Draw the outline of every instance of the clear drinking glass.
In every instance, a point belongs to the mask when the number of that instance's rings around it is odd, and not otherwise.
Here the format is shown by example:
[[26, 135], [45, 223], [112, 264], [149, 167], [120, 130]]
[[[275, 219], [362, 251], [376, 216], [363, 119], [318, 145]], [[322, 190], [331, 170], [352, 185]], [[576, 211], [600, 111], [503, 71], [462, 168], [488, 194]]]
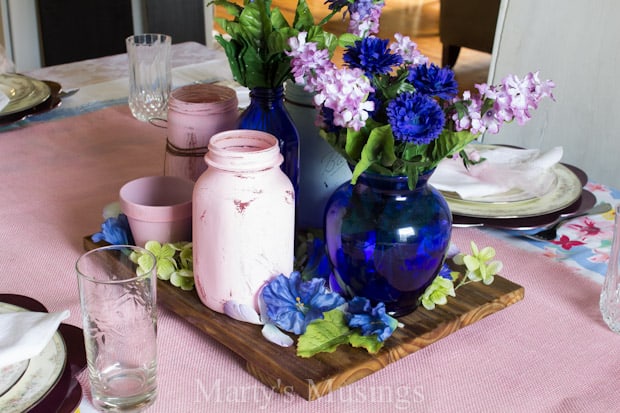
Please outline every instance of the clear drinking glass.
[[126, 45], [129, 63], [129, 92], [128, 103], [134, 117], [143, 121], [147, 121], [152, 118], [165, 118], [168, 99], [171, 88], [171, 64], [170, 59], [171, 37], [164, 34], [140, 34], [126, 37]]
[[616, 206], [615, 213], [615, 220], [613, 241], [609, 258], [608, 266], [600, 297], [600, 309], [604, 320], [611, 330], [620, 334], [620, 253], [620, 206]]
[[[80, 257], [76, 263], [89, 375], [93, 405], [100, 410], [121, 411], [136, 411], [153, 404], [157, 394], [156, 375], [157, 360], [156, 329], [156, 279], [155, 258], [148, 250], [134, 246], [112, 245], [91, 250]], [[135, 262], [140, 255], [140, 266]]]

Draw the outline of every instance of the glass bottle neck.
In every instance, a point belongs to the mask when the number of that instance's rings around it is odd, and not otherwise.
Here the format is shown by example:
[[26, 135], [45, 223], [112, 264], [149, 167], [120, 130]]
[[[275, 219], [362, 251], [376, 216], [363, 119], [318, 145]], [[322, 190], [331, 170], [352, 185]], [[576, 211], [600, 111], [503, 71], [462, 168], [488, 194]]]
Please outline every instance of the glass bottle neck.
[[283, 86], [279, 86], [274, 88], [269, 88], [257, 87], [250, 90], [250, 99], [253, 101], [258, 102], [265, 105], [272, 106], [282, 104], [284, 99], [284, 90]]

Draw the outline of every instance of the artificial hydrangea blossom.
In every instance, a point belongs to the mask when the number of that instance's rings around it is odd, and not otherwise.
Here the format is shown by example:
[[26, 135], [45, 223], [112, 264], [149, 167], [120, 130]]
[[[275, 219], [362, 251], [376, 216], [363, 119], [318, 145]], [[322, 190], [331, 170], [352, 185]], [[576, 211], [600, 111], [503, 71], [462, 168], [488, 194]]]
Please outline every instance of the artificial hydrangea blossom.
[[324, 279], [314, 278], [309, 281], [303, 281], [299, 272], [294, 272], [288, 277], [279, 275], [265, 286], [261, 291], [261, 298], [264, 302], [268, 319], [281, 329], [298, 335], [304, 333], [308, 324], [314, 320], [323, 318], [323, 313], [336, 308], [344, 304], [345, 300], [338, 293], [329, 292], [326, 288]]
[[373, 307], [367, 298], [357, 296], [349, 301], [346, 314], [348, 322], [349, 328], [360, 328], [364, 336], [375, 335], [380, 342], [383, 342], [390, 337], [398, 325], [398, 321], [386, 313], [385, 306], [382, 302]]
[[421, 304], [428, 310], [433, 310], [436, 305], [443, 305], [447, 303], [447, 297], [449, 296], [456, 297], [454, 282], [457, 278], [458, 273], [451, 271], [445, 262], [437, 277], [434, 278], [430, 286], [428, 287], [420, 298]]
[[455, 256], [452, 260], [458, 265], [464, 265], [467, 269], [464, 280], [467, 279], [474, 282], [482, 281], [485, 285], [489, 285], [494, 281], [494, 277], [503, 267], [502, 261], [489, 261], [495, 257], [495, 250], [491, 247], [486, 247], [481, 250], [479, 250], [476, 244], [471, 240], [471, 248], [472, 254], [468, 255], [460, 253]]

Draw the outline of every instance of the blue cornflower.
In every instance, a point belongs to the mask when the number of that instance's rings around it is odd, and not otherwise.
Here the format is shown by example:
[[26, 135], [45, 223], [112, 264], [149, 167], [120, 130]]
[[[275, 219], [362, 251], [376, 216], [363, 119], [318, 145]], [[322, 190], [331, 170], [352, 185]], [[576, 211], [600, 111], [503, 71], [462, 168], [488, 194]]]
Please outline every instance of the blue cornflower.
[[348, 325], [352, 328], [360, 328], [364, 336], [376, 334], [378, 340], [382, 342], [389, 338], [398, 325], [398, 321], [386, 313], [384, 303], [380, 302], [373, 308], [370, 302], [367, 298], [356, 296], [349, 303], [347, 313]]
[[120, 214], [116, 217], [112, 217], [108, 218], [101, 224], [101, 232], [93, 234], [91, 238], [95, 242], [99, 242], [103, 240], [110, 244], [117, 245], [122, 245], [133, 244], [134, 242], [128, 222], [127, 218], [125, 214]]
[[445, 121], [444, 113], [438, 103], [430, 97], [416, 93], [408, 92], [404, 92], [389, 102], [386, 111], [395, 139], [406, 142], [411, 142], [415, 144], [428, 144], [439, 136], [442, 131]]
[[377, 74], [386, 74], [391, 72], [393, 66], [401, 65], [403, 61], [402, 56], [390, 53], [388, 46], [389, 39], [382, 39], [374, 37], [365, 37], [360, 40], [355, 41], [355, 46], [348, 46], [343, 56], [344, 62], [351, 68], [358, 68], [363, 70], [366, 75], [370, 77]]
[[455, 97], [458, 93], [458, 85], [454, 77], [454, 72], [448, 68], [441, 68], [434, 64], [428, 65], [418, 65], [408, 74], [408, 80], [415, 88], [418, 93], [430, 96], [436, 96], [445, 100], [449, 100]]
[[349, 5], [349, 0], [326, 0], [323, 4], [327, 4], [329, 9], [332, 10], [339, 10], [344, 7]]
[[262, 289], [262, 295], [267, 311], [267, 315], [272, 322], [282, 329], [299, 335], [304, 333], [308, 324], [314, 320], [323, 318], [323, 313], [331, 310], [345, 303], [344, 299], [338, 294], [327, 291], [324, 279], [314, 278], [306, 282], [302, 281], [300, 272], [293, 272], [290, 277], [279, 275]]

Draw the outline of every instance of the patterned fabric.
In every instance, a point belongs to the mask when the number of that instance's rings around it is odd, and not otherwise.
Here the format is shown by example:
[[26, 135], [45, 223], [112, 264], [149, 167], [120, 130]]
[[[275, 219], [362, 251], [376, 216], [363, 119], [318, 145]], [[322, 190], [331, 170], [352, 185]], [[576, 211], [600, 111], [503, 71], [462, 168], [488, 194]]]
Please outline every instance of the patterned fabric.
[[[550, 259], [563, 262], [576, 270], [580, 274], [601, 283], [606, 271], [613, 237], [615, 208], [612, 208], [609, 212], [597, 215], [577, 217], [566, 222], [558, 228], [556, 239], [551, 241], [538, 241], [509, 235], [499, 230], [485, 230], [497, 237], [504, 239], [517, 246], [540, 254]], [[620, 191], [600, 184], [590, 182], [584, 187], [596, 196], [596, 203], [607, 202], [614, 207], [620, 204]]]

